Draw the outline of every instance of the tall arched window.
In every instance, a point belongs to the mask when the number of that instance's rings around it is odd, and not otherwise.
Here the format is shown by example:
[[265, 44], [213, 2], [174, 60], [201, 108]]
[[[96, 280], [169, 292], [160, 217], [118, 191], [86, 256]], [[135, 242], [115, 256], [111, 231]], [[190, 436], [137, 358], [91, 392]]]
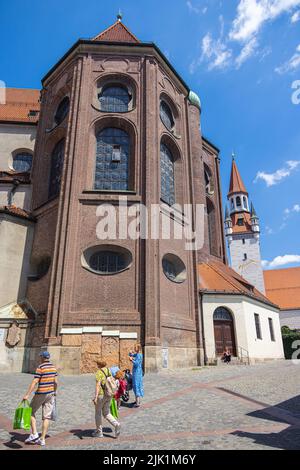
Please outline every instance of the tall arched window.
[[118, 128], [106, 128], [98, 133], [97, 137], [96, 160], [95, 183], [95, 189], [104, 190], [111, 190], [116, 191], [129, 189], [129, 169], [130, 147], [130, 137], [126, 132]]
[[101, 111], [112, 112], [124, 112], [128, 111], [129, 107], [129, 103], [131, 99], [131, 97], [128, 92], [127, 88], [119, 85], [111, 85], [103, 88], [99, 95], [100, 107]]
[[32, 154], [28, 153], [30, 152], [19, 152], [14, 155], [12, 165], [14, 170], [18, 172], [30, 172], [32, 164]]
[[241, 205], [241, 200], [240, 196], [237, 196], [236, 199], [236, 204], [238, 208], [241, 207], [242, 203]]
[[217, 230], [216, 221], [215, 208], [212, 202], [207, 198], [206, 202], [207, 204], [207, 215], [208, 231], [209, 243], [210, 253], [213, 255], [218, 256]]
[[174, 121], [172, 112], [170, 108], [166, 102], [162, 100], [160, 103], [160, 117], [165, 126], [171, 131], [174, 126]]
[[174, 159], [172, 154], [168, 147], [165, 144], [161, 143], [160, 150], [160, 159], [161, 181], [161, 199], [167, 204], [171, 205], [175, 204], [175, 192], [174, 163]]
[[59, 195], [61, 180], [61, 176], [64, 157], [65, 141], [64, 139], [61, 139], [55, 147], [52, 153], [51, 158], [51, 166], [49, 186], [49, 198], [55, 197]]
[[58, 125], [62, 123], [66, 117], [69, 111], [70, 102], [69, 97], [65, 96], [58, 106], [54, 118], [55, 124]]

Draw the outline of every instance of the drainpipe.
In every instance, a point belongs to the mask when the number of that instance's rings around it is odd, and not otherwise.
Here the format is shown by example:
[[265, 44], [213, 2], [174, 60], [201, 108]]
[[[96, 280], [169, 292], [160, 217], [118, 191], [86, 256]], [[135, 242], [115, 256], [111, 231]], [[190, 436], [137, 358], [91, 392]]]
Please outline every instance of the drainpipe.
[[13, 197], [16, 191], [16, 190], [20, 183], [18, 180], [14, 179], [12, 183], [13, 186], [11, 190], [9, 191], [8, 192], [7, 198], [8, 206], [11, 206], [13, 203]]
[[201, 324], [202, 336], [203, 346], [204, 360], [204, 364], [205, 366], [208, 365], [208, 360], [207, 356], [205, 331], [204, 327], [203, 310], [202, 299], [202, 295], [203, 294], [199, 293], [199, 311]]

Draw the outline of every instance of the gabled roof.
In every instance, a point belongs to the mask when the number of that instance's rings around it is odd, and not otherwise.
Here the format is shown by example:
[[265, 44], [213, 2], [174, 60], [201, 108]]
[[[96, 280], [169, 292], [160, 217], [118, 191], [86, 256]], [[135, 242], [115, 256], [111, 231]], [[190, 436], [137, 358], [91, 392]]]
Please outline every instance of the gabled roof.
[[[38, 121], [40, 106], [39, 99], [40, 95], [40, 91], [35, 89], [27, 89], [5, 88], [6, 94], [6, 104], [0, 104], [0, 122], [32, 123], [34, 124]], [[31, 111], [34, 111], [33, 115], [29, 115]]]
[[[251, 223], [251, 215], [247, 212], [238, 212], [240, 213], [235, 213], [231, 215], [233, 233], [241, 233], [239, 234], [252, 232]], [[238, 219], [243, 219], [243, 225], [238, 225]]]
[[140, 42], [130, 31], [122, 22], [118, 20], [111, 26], [93, 38], [93, 41], [107, 41], [127, 43], [138, 43]]
[[264, 271], [264, 278], [266, 293], [269, 299], [279, 305], [281, 309], [286, 310], [300, 309], [300, 267], [290, 268]]
[[230, 182], [228, 197], [233, 194], [236, 193], [241, 193], [248, 194], [248, 193], [243, 182], [240, 174], [235, 161], [233, 158], [232, 164]]
[[273, 303], [252, 285], [245, 279], [227, 265], [214, 259], [209, 259], [209, 260], [198, 265], [199, 280], [200, 282], [199, 290], [203, 293], [213, 293], [224, 294], [243, 295], [277, 308], [279, 307]]

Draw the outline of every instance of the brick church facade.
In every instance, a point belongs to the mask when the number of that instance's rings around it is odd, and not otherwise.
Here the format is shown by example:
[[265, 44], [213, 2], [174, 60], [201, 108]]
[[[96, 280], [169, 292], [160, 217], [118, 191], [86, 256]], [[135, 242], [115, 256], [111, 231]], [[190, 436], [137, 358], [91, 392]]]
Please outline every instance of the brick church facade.
[[[281, 358], [282, 352], [277, 306], [227, 266], [223, 224], [218, 149], [201, 135], [201, 105], [198, 96], [190, 90], [156, 45], [139, 41], [119, 19], [115, 24], [91, 40], [79, 40], [49, 72], [43, 80], [41, 94], [35, 110], [39, 111], [30, 181], [32, 192], [30, 208], [19, 205], [13, 199], [2, 203], [1, 209], [6, 218], [18, 225], [22, 216], [30, 241], [19, 247], [18, 256], [30, 257], [30, 262], [19, 271], [17, 283], [26, 280], [26, 291], [21, 297], [12, 293], [5, 305], [0, 305], [0, 322], [6, 339], [0, 345], [0, 361], [12, 370], [32, 370], [41, 347], [50, 350], [53, 359], [64, 373], [94, 372], [97, 359], [104, 358], [112, 365], [128, 366], [128, 352], [138, 340], [144, 348], [146, 370], [195, 366], [213, 361], [219, 353], [213, 336], [222, 332], [221, 349], [227, 344], [233, 348], [237, 357], [242, 343], [252, 359]], [[103, 204], [114, 208], [117, 221], [120, 216], [120, 200], [125, 197], [130, 211], [142, 204], [149, 212], [153, 206], [159, 206], [159, 222], [168, 220], [173, 230], [189, 224], [195, 229], [198, 207], [204, 207], [203, 230], [204, 244], [196, 250], [186, 250], [185, 239], [167, 239], [163, 236], [138, 238], [112, 237], [102, 241], [97, 237], [98, 211]], [[255, 304], [262, 317], [266, 314], [272, 319], [277, 344], [267, 352], [251, 353], [246, 332], [246, 324], [236, 320], [234, 310], [237, 301], [240, 318], [250, 315], [240, 305]], [[20, 175], [12, 167], [1, 172], [5, 198]], [[173, 204], [188, 205], [193, 208], [189, 222], [185, 220]], [[8, 340], [18, 328], [19, 340], [13, 346]], [[226, 339], [226, 321], [231, 323], [232, 338]], [[0, 124], [5, 127], [13, 123], [5, 115]], [[206, 312], [208, 304], [214, 306], [212, 313]], [[224, 313], [229, 302], [228, 316]]]

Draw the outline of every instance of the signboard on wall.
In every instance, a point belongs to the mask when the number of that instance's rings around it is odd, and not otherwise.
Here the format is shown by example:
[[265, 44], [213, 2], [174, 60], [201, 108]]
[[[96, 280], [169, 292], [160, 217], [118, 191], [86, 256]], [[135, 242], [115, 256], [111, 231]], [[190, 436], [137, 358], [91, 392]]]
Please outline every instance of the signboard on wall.
[[168, 368], [168, 348], [162, 348], [162, 367], [164, 368]]
[[5, 341], [6, 333], [6, 329], [4, 328], [0, 328], [0, 342], [4, 342]]

